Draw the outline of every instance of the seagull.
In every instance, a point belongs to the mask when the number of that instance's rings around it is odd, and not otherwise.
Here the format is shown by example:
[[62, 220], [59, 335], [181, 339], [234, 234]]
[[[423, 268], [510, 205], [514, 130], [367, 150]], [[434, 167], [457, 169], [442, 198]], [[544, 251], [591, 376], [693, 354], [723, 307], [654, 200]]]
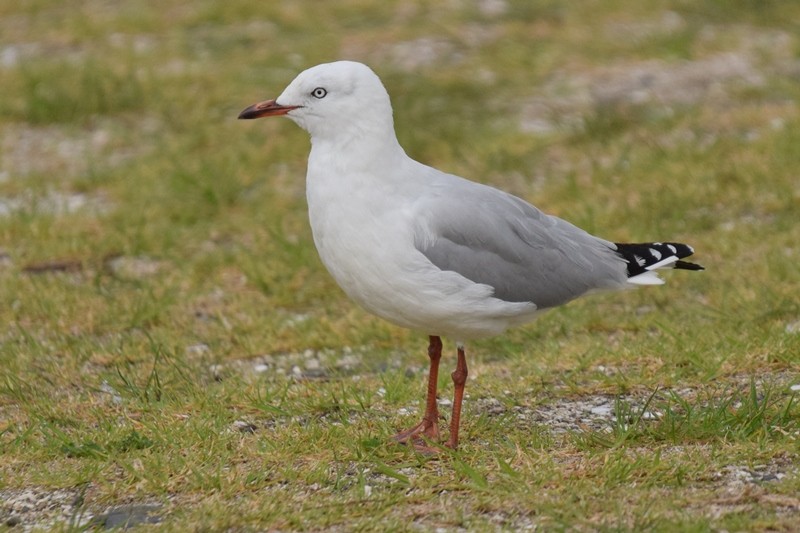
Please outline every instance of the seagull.
[[674, 242], [618, 243], [598, 238], [562, 219], [547, 214], [509, 193], [432, 168], [409, 157], [396, 139], [390, 97], [378, 76], [366, 65], [349, 60], [316, 65], [300, 73], [277, 98], [252, 105], [239, 113], [240, 120], [285, 115], [310, 134], [311, 144], [306, 179], [308, 211], [314, 242], [323, 264], [345, 293], [369, 312], [399, 326], [429, 335], [429, 368], [425, 411], [420, 423], [395, 435], [393, 439], [426, 454], [441, 451], [437, 402], [437, 383], [443, 336], [455, 340], [457, 351], [450, 431], [445, 447], [456, 450], [464, 391], [468, 373], [464, 341], [499, 335], [507, 329], [530, 321], [543, 312], [594, 291], [664, 283], [655, 271], [664, 268], [703, 270], [702, 266], [682, 260], [694, 252], [689, 245]]

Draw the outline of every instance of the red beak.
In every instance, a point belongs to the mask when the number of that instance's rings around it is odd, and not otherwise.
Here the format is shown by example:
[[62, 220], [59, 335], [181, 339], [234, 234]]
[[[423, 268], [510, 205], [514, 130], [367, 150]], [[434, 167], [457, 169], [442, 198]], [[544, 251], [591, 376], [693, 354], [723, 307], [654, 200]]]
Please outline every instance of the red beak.
[[284, 115], [294, 109], [296, 109], [303, 106], [286, 106], [278, 104], [274, 99], [257, 103], [243, 110], [238, 117], [240, 119], [253, 119], [263, 117]]

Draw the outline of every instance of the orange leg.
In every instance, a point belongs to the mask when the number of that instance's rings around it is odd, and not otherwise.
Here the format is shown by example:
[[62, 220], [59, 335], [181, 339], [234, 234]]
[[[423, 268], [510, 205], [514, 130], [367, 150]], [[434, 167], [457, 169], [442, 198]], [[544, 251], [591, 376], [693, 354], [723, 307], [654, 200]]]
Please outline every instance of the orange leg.
[[454, 384], [454, 397], [450, 427], [450, 436], [446, 444], [447, 447], [455, 450], [458, 445], [458, 435], [465, 384], [468, 376], [468, 370], [464, 350], [460, 345], [458, 348], [458, 356], [456, 370], [451, 374]]
[[421, 436], [435, 442], [439, 439], [438, 421], [439, 417], [437, 402], [437, 391], [438, 371], [442, 348], [442, 342], [439, 336], [430, 336], [428, 352], [430, 360], [430, 367], [428, 379], [428, 387], [425, 413], [421, 422], [409, 429], [396, 434], [393, 439], [398, 442], [406, 444], [411, 442], [419, 451], [430, 452], [435, 450], [425, 445]]

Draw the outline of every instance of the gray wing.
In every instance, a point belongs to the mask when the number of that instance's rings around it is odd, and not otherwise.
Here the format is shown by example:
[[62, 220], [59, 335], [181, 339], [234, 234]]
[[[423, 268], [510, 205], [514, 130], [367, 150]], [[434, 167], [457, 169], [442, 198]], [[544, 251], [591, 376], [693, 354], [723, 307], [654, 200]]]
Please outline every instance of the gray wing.
[[614, 244], [595, 237], [563, 220], [546, 214], [520, 199], [496, 189], [448, 175], [446, 179], [431, 185], [429, 197], [419, 200], [417, 214], [424, 227], [417, 239], [417, 247], [437, 268], [456, 272], [473, 281], [493, 287], [495, 297], [511, 302], [532, 302], [540, 308], [555, 307], [594, 289], [619, 288], [627, 279], [625, 261], [616, 253]]

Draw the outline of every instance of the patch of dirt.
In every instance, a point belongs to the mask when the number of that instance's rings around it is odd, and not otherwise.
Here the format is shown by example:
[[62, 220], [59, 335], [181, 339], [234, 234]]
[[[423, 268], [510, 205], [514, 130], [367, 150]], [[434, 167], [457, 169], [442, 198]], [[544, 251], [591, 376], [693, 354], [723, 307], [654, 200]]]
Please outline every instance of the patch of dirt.
[[136, 280], [154, 276], [165, 269], [168, 265], [167, 262], [144, 256], [138, 256], [134, 257], [126, 256], [116, 256], [107, 260], [105, 266], [113, 275], [121, 279], [132, 280]]
[[0, 490], [0, 526], [14, 527], [13, 531], [53, 530], [72, 529], [83, 530], [87, 528], [98, 527], [107, 529], [120, 528], [126, 529], [132, 525], [157, 523], [162, 520], [158, 514], [163, 505], [155, 503], [130, 503], [108, 508], [100, 513], [85, 505], [85, 492], [77, 489], [47, 489], [39, 487]]
[[88, 523], [92, 515], [81, 515], [82, 495], [78, 490], [62, 489], [26, 488], [18, 489], [0, 490], [0, 524], [16, 527], [23, 531], [30, 531], [35, 528], [50, 528], [58, 524], [69, 524], [80, 527]]
[[718, 102], [726, 100], [729, 91], [734, 88], [763, 86], [766, 78], [747, 55], [732, 53], [723, 53], [702, 60], [671, 62], [653, 60], [607, 66], [580, 73], [559, 71], [541, 90], [542, 95], [533, 98], [522, 104], [520, 127], [522, 131], [533, 133], [548, 133], [562, 126], [581, 127], [584, 117], [599, 109], [655, 102], [668, 109], [673, 105], [687, 105], [712, 99]]
[[110, 132], [102, 128], [79, 135], [74, 134], [59, 126], [33, 126], [26, 124], [6, 124], [0, 139], [0, 159], [3, 163], [2, 171], [16, 177], [22, 177], [32, 174], [42, 174], [71, 177], [85, 174], [88, 170], [89, 161], [108, 147], [111, 140]]
[[687, 104], [724, 95], [727, 87], [735, 84], [739, 86], [760, 86], [764, 84], [764, 77], [754, 65], [751, 59], [744, 55], [733, 53], [724, 53], [700, 60], [672, 63], [656, 60], [626, 65], [616, 65], [582, 78], [574, 79], [577, 85], [588, 92], [595, 105], [608, 106], [624, 103], [638, 104], [650, 101], [656, 101], [665, 104]]
[[[29, 176], [46, 176], [52, 184], [68, 183], [71, 179], [87, 175], [93, 162], [102, 161], [103, 166], [116, 167], [150, 149], [147, 142], [140, 142], [135, 149], [114, 132], [114, 127], [100, 123], [87, 130], [81, 130], [55, 125], [38, 126], [22, 123], [8, 123], [0, 133], [0, 182], [18, 181]], [[61, 186], [55, 185], [42, 192], [27, 190], [12, 196], [0, 197], [0, 216], [7, 216], [12, 213], [26, 210], [38, 213], [61, 215], [79, 211], [108, 212], [113, 207], [107, 198], [96, 195], [58, 190]], [[143, 119], [133, 126], [144, 134], [153, 131], [159, 127], [156, 120]]]
[[[325, 349], [317, 351], [308, 349], [302, 352], [297, 352], [277, 354], [264, 354], [246, 359], [231, 360], [211, 365], [209, 369], [215, 380], [222, 380], [233, 371], [247, 378], [256, 378], [260, 375], [270, 374], [289, 377], [295, 379], [327, 379], [334, 370], [337, 375], [349, 375], [362, 365], [363, 354], [367, 348], [355, 350], [349, 347], [339, 350]], [[308, 318], [303, 315], [294, 315], [288, 317], [286, 321], [290, 323], [302, 322]]]
[[677, 13], [673, 11], [665, 11], [650, 19], [624, 20], [613, 21], [607, 24], [604, 28], [604, 32], [606, 36], [616, 39], [623, 39], [629, 41], [639, 42], [654, 37], [670, 35], [676, 33], [685, 29], [687, 25], [684, 19]]
[[100, 196], [94, 196], [81, 193], [64, 192], [52, 190], [42, 195], [35, 195], [30, 190], [21, 195], [10, 197], [0, 197], [0, 217], [9, 216], [16, 212], [27, 211], [39, 214], [53, 215], [57, 216], [74, 213], [80, 211], [86, 211], [96, 213], [104, 213], [110, 211], [110, 203], [104, 198]]
[[[502, 30], [497, 27], [478, 24], [465, 24], [454, 29], [447, 37], [437, 36], [426, 36], [411, 40], [374, 46], [370, 43], [354, 40], [344, 41], [341, 54], [344, 57], [354, 57], [369, 64], [380, 65], [390, 65], [394, 68], [404, 72], [415, 72], [440, 65], [456, 65], [465, 58], [469, 50], [483, 46], [502, 37]], [[491, 79], [493, 75], [488, 71], [478, 71], [475, 76], [484, 81]]]
[[789, 458], [784, 456], [776, 459], [772, 462], [764, 464], [749, 465], [729, 465], [725, 467], [719, 472], [715, 474], [713, 481], [731, 491], [739, 490], [748, 485], [755, 485], [782, 480], [788, 475], [796, 471], [793, 461]]
[[375, 53], [375, 59], [379, 62], [387, 61], [404, 71], [410, 72], [435, 65], [444, 61], [450, 63], [458, 60], [459, 54], [454, 43], [444, 39], [432, 37], [423, 37], [411, 41], [407, 41], [381, 47]]
[[[581, 129], [585, 117], [603, 109], [654, 104], [666, 113], [672, 113], [672, 107], [708, 103], [717, 108], [732, 105], [732, 92], [743, 89], [763, 87], [770, 77], [784, 77], [800, 72], [800, 64], [792, 54], [797, 40], [785, 31], [761, 30], [745, 26], [725, 27], [708, 26], [699, 32], [697, 47], [702, 48], [704, 42], [715, 42], [725, 36], [736, 44], [726, 50], [689, 60], [666, 61], [662, 60], [630, 61], [593, 67], [567, 68], [556, 71], [538, 91], [537, 95], [521, 103], [520, 130], [536, 134], [546, 134], [563, 127]], [[659, 21], [628, 23], [622, 22], [609, 25], [608, 31], [646, 38], [655, 34], [679, 31], [684, 25], [679, 15], [666, 13]]]
[[[10, 123], [5, 125], [0, 136], [0, 175], [5, 180], [12, 178], [22, 178], [33, 174], [53, 176], [55, 181], [64, 181], [69, 178], [85, 175], [89, 170], [89, 164], [102, 160], [104, 165], [118, 166], [150, 149], [148, 142], [136, 142], [136, 148], [122, 140], [112, 124], [100, 120], [89, 129], [78, 130], [58, 125], [33, 125], [22, 123]], [[160, 120], [153, 118], [145, 117], [127, 126], [126, 133], [133, 131], [147, 138], [161, 127]]]
[[[789, 371], [781, 371], [755, 378], [751, 375], [739, 374], [727, 376], [720, 380], [719, 388], [700, 389], [689, 387], [659, 390], [646, 410], [649, 394], [591, 394], [578, 397], [558, 398], [532, 407], [517, 405], [509, 406], [498, 398], [486, 397], [467, 402], [467, 408], [476, 413], [494, 416], [509, 414], [522, 423], [542, 425], [555, 435], [580, 431], [610, 431], [613, 424], [619, 422], [616, 416], [620, 413], [630, 418], [640, 417], [644, 422], [658, 420], [665, 414], [658, 409], [674, 394], [689, 402], [708, 401], [719, 392], [735, 389], [744, 394], [748, 393], [751, 383], [757, 388], [760, 402], [764, 398], [765, 392], [793, 394], [800, 390], [797, 374]], [[610, 372], [606, 367], [598, 367], [603, 371]]]
[[30, 43], [12, 43], [0, 48], [0, 67], [5, 68], [15, 68], [25, 60], [39, 54], [42, 47], [39, 43], [32, 42]]

